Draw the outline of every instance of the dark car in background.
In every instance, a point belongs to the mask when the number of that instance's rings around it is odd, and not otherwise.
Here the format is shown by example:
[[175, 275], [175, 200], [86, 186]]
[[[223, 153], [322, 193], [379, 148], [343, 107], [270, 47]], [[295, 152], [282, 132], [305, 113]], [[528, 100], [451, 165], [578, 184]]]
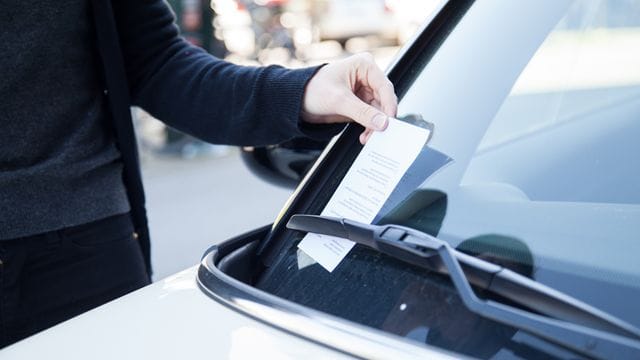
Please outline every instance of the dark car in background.
[[[398, 117], [416, 130], [432, 133], [370, 224], [341, 219], [299, 216], [321, 214], [366, 149], [357, 140], [362, 129], [353, 123], [328, 145], [303, 178], [273, 224], [218, 244], [205, 253], [201, 264], [6, 349], [0, 356], [26, 358], [63, 353], [69, 358], [101, 357], [94, 349], [107, 339], [111, 350], [104, 356], [162, 358], [183, 357], [245, 358], [260, 355], [267, 358], [496, 358], [597, 358], [640, 359], [640, 260], [640, 0], [541, 0], [500, 2], [502, 1], [443, 1], [412, 43], [404, 47], [388, 72], [400, 98]], [[357, 243], [331, 272], [298, 247], [307, 233], [320, 233], [352, 239]], [[288, 152], [283, 149], [260, 160], [267, 167]], [[379, 195], [362, 186], [358, 191], [366, 201]], [[288, 178], [302, 175], [305, 171], [288, 171]], [[399, 142], [393, 151], [404, 151], [406, 145]], [[286, 161], [269, 169], [281, 172]]]

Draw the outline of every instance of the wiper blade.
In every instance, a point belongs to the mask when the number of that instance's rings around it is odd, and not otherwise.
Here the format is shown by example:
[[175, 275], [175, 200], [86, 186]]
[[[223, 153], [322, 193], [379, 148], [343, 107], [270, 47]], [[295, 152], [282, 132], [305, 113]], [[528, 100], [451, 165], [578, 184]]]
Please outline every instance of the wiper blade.
[[[401, 261], [445, 275], [449, 275], [465, 306], [474, 313], [497, 322], [520, 329], [555, 344], [592, 358], [640, 358], [640, 329], [626, 322], [570, 296], [503, 267], [463, 253], [450, 246], [447, 242], [417, 230], [397, 225], [369, 225], [346, 219], [309, 215], [293, 215], [286, 226], [290, 229], [344, 238], [376, 250]], [[495, 301], [480, 299], [472, 289], [471, 285], [504, 297], [533, 311], [528, 311]]]

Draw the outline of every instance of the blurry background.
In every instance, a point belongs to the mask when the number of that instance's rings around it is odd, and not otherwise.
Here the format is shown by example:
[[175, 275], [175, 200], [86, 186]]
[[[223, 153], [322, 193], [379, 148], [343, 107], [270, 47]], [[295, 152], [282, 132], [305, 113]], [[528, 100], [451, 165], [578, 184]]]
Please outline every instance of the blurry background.
[[[402, 44], [409, 40], [438, 4], [440, 0], [169, 0], [184, 38], [216, 56], [238, 64], [255, 65], [280, 64], [291, 68], [319, 64], [360, 52], [367, 51], [373, 54], [379, 66], [384, 69], [390, 62]], [[145, 184], [152, 239], [152, 256], [155, 270], [154, 281], [197, 263], [206, 249], [213, 244], [265, 224], [271, 223], [290, 194], [291, 190], [269, 185], [251, 174], [243, 164], [237, 148], [207, 144], [168, 128], [139, 109], [133, 109], [140, 140], [143, 176]]]

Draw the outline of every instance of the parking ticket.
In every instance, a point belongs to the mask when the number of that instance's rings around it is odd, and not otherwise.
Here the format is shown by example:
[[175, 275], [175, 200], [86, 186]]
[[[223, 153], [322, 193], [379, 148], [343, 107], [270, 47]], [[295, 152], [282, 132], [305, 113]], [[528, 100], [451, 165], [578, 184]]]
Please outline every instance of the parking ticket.
[[[423, 128], [395, 119], [390, 119], [387, 129], [382, 132], [374, 132], [365, 145], [320, 215], [351, 219], [359, 222], [368, 223], [372, 222], [403, 176], [419, 154], [429, 138], [430, 130]], [[355, 244], [348, 240], [331, 236], [309, 233], [303, 239], [297, 247], [318, 263], [329, 272], [333, 271]]]

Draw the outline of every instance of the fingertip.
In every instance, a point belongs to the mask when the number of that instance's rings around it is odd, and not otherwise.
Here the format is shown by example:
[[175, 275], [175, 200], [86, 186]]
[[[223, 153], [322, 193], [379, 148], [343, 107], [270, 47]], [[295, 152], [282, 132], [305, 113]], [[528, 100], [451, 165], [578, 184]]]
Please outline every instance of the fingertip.
[[365, 143], [368, 142], [373, 133], [374, 132], [369, 132], [369, 133], [365, 135]]
[[359, 139], [360, 143], [363, 145], [365, 144], [367, 139], [366, 132], [367, 131], [365, 131], [360, 134]]
[[380, 131], [385, 131], [387, 128], [389, 124], [390, 118], [389, 116], [385, 116], [385, 120], [383, 125], [377, 130]]

